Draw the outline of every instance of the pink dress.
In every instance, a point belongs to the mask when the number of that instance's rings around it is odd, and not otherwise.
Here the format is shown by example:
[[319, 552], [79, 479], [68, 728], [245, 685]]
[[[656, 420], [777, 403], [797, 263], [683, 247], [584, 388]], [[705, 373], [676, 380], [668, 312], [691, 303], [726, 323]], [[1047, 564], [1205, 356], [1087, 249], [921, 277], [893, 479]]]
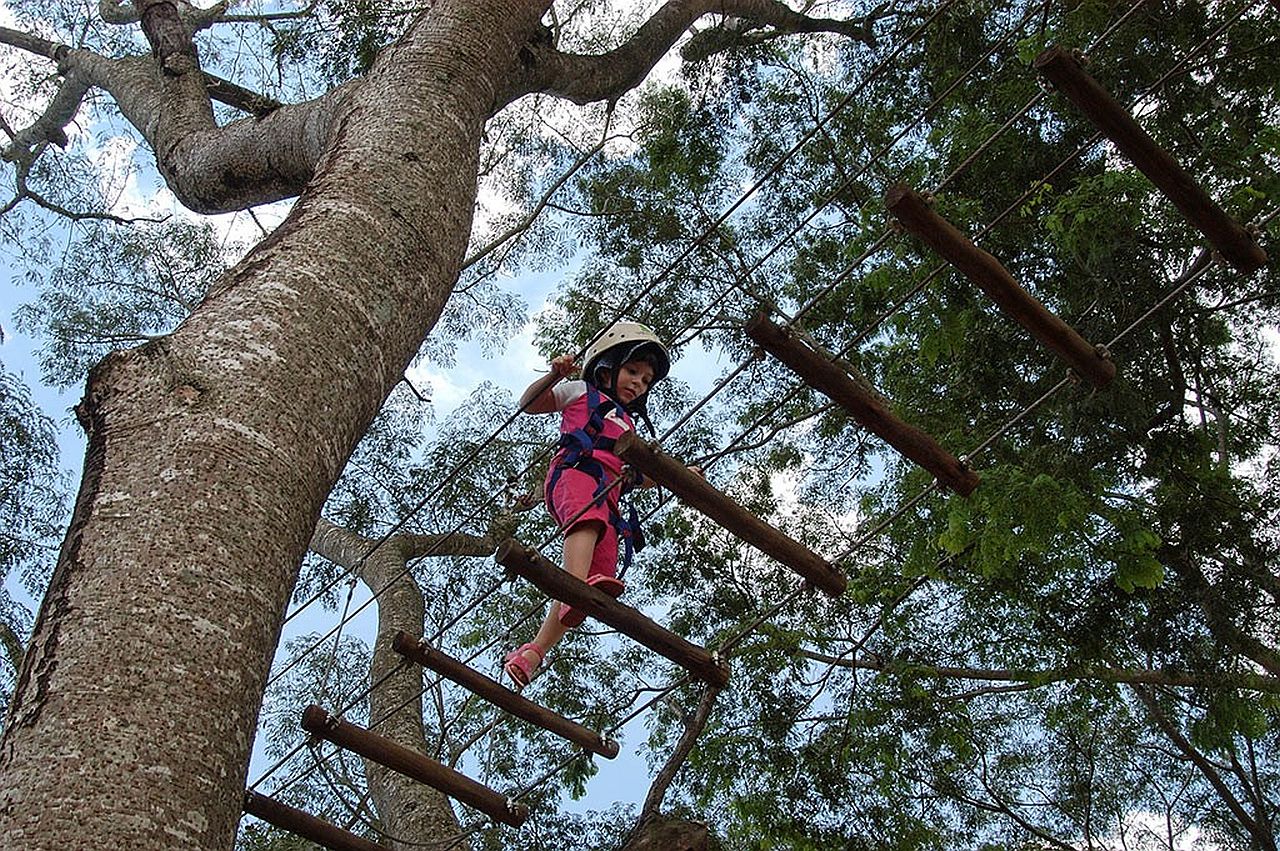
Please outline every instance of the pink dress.
[[[622, 486], [612, 488], [604, 499], [597, 502], [595, 495], [600, 483], [593, 475], [572, 467], [563, 466], [562, 461], [569, 449], [561, 448], [551, 462], [544, 487], [545, 498], [548, 509], [565, 534], [585, 523], [597, 522], [604, 527], [594, 549], [588, 576], [598, 575], [617, 576], [618, 540], [613, 520], [617, 515]], [[590, 417], [586, 382], [580, 381], [561, 382], [553, 391], [557, 409], [562, 415], [560, 430], [564, 435], [586, 427]], [[604, 418], [600, 436], [612, 440], [633, 429], [632, 420], [626, 412], [614, 407]], [[606, 487], [622, 473], [623, 461], [611, 451], [595, 448], [590, 457], [598, 463], [604, 472]], [[601, 401], [611, 398], [600, 392]]]

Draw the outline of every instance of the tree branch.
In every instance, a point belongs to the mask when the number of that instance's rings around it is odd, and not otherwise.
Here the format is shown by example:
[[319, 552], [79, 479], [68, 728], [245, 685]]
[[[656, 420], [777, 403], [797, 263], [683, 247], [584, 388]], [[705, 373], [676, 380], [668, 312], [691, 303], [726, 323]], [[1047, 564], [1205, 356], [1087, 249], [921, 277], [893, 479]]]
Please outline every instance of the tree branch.
[[1212, 634], [1225, 645], [1258, 663], [1274, 676], [1280, 677], [1280, 655], [1235, 624], [1232, 612], [1216, 589], [1210, 584], [1201, 570], [1195, 564], [1185, 546], [1165, 546], [1160, 549], [1161, 560], [1169, 564], [1199, 604]]
[[874, 42], [873, 25], [889, 5], [885, 3], [862, 19], [838, 21], [827, 19], [812, 19], [816, 24], [825, 23], [809, 29], [789, 29], [777, 28], [761, 33], [760, 24], [743, 18], [731, 18], [718, 25], [698, 31], [681, 48], [681, 57], [687, 62], [694, 63], [703, 61], [718, 53], [731, 49], [760, 46], [792, 32], [816, 32], [823, 31], [840, 33], [871, 46]]
[[[1046, 842], [1065, 851], [1076, 851], [1075, 847], [1054, 836], [1044, 829], [1032, 823], [1015, 810], [1012, 806], [996, 793], [988, 775], [985, 754], [982, 761], [981, 783], [991, 799], [990, 804], [994, 810], [1003, 814], [1012, 821], [1026, 831]], [[977, 799], [972, 799], [975, 804]]]
[[29, 163], [34, 159], [34, 148], [41, 143], [50, 142], [60, 147], [65, 147], [68, 141], [64, 128], [73, 120], [90, 86], [89, 82], [81, 72], [73, 69], [67, 73], [46, 109], [29, 127], [17, 132], [0, 156], [7, 161], [24, 160]]
[[30, 53], [54, 60], [59, 61], [71, 50], [68, 46], [20, 31], [0, 26], [0, 43], [15, 47]]
[[1146, 707], [1149, 715], [1166, 736], [1202, 774], [1213, 787], [1229, 810], [1262, 848], [1268, 851], [1277, 851], [1274, 837], [1251, 818], [1209, 760], [1186, 739], [1159, 706], [1153, 695], [1142, 685], [1130, 685], [1131, 689]]
[[709, 685], [705, 690], [693, 715], [686, 720], [684, 730], [675, 748], [654, 780], [644, 802], [637, 824], [641, 825], [648, 819], [657, 814], [667, 791], [680, 768], [695, 746], [708, 721], [710, 713], [720, 689]]
[[281, 102], [240, 86], [232, 82], [204, 71], [206, 91], [212, 99], [260, 118], [282, 106]]
[[595, 146], [581, 155], [568, 170], [558, 177], [542, 196], [529, 213], [523, 218], [464, 261], [462, 269], [466, 269], [488, 256], [507, 241], [526, 231], [550, 202], [552, 198], [576, 172], [604, 148], [608, 141], [616, 137], [608, 136], [606, 126], [606, 133]]
[[443, 534], [399, 533], [392, 538], [404, 551], [406, 558], [410, 559], [431, 556], [435, 557], [454, 556], [491, 556], [496, 548], [497, 540], [487, 535], [482, 537], [454, 531]]
[[24, 644], [7, 622], [0, 620], [0, 643], [8, 660], [13, 667], [15, 674], [20, 670], [25, 656]]
[[[229, 0], [221, 0], [205, 10], [185, 0], [159, 0], [173, 7], [175, 13], [188, 31], [193, 32], [208, 28], [217, 21], [222, 19], [229, 5]], [[104, 22], [115, 25], [128, 25], [142, 22], [145, 14], [141, 6], [147, 5], [146, 0], [140, 4], [134, 0], [99, 0], [99, 14]]]
[[916, 662], [865, 656], [854, 659], [838, 657], [803, 649], [799, 652], [802, 657], [830, 665], [854, 669], [923, 676], [938, 679], [959, 679], [1019, 683], [1031, 688], [1056, 682], [1083, 680], [1190, 688], [1234, 688], [1280, 694], [1280, 679], [1251, 673], [1209, 676], [1155, 670], [1108, 668], [1061, 668], [1040, 670], [988, 669], [924, 665]]
[[[0, 27], [0, 42], [57, 61], [62, 74], [76, 78], [76, 85], [96, 86], [111, 94], [124, 116], [156, 152], [157, 164], [169, 187], [183, 204], [197, 213], [231, 212], [299, 195], [311, 176], [332, 130], [361, 81], [351, 81], [314, 99], [297, 105], [277, 106], [273, 101], [203, 73], [156, 74], [153, 60], [144, 56], [109, 59], [91, 51], [75, 49], [22, 32]], [[258, 115], [217, 128], [210, 103], [211, 95], [238, 108], [248, 109]], [[181, 70], [182, 62], [175, 59], [170, 70]]]
[[640, 83], [694, 21], [706, 14], [715, 13], [745, 19], [757, 25], [766, 25], [781, 33], [830, 32], [843, 34], [867, 43], [870, 36], [866, 23], [807, 17], [774, 0], [668, 0], [625, 44], [604, 54], [590, 56], [561, 53], [548, 44], [532, 48], [534, 90], [544, 91], [580, 104], [603, 100], [614, 101]]

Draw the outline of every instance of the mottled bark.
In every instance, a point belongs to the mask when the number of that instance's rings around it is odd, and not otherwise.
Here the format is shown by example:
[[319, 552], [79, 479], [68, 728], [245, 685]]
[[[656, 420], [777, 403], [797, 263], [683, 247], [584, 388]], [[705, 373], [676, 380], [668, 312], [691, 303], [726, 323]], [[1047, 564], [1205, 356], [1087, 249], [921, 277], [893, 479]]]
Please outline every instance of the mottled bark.
[[[87, 51], [71, 51], [65, 60], [97, 86], [110, 92], [126, 118], [137, 128], [155, 152], [157, 165], [168, 186], [183, 204], [196, 212], [213, 213], [236, 210], [298, 195], [313, 177], [323, 154], [332, 147], [341, 121], [349, 117], [356, 107], [355, 91], [363, 85], [360, 81], [347, 84], [313, 100], [276, 109], [263, 117], [246, 118], [221, 127], [214, 126], [204, 75], [194, 74], [166, 77], [157, 72], [150, 58], [108, 60]], [[359, 98], [361, 105], [378, 102], [378, 90]]]
[[710, 851], [710, 834], [706, 824], [691, 821], [675, 819], [667, 819], [655, 816], [646, 819], [638, 825], [637, 830], [619, 851]]
[[[56, 99], [33, 126], [20, 131], [9, 149], [19, 153], [44, 139], [61, 140], [63, 127], [72, 120], [87, 87], [98, 87], [111, 94], [121, 111], [156, 153], [158, 168], [176, 197], [194, 212], [217, 213], [238, 210], [299, 195], [311, 179], [341, 117], [350, 114], [351, 96], [362, 81], [351, 82], [310, 101], [285, 107], [204, 73], [164, 74], [150, 56], [112, 59], [0, 26], [0, 42], [55, 61], [65, 78]], [[217, 128], [210, 104], [211, 95], [256, 115]]]

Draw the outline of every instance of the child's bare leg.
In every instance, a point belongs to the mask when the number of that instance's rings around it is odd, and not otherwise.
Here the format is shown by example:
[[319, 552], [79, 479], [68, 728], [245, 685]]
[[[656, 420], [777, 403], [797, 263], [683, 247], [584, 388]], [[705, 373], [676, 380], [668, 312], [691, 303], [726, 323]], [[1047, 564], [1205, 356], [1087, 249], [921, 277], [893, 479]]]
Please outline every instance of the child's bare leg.
[[[598, 520], [586, 522], [574, 527], [564, 538], [564, 567], [567, 572], [579, 579], [585, 580], [589, 571], [595, 547], [604, 531], [604, 524]], [[550, 605], [543, 623], [533, 641], [546, 652], [561, 640], [567, 631], [558, 618], [560, 603], [553, 601]]]

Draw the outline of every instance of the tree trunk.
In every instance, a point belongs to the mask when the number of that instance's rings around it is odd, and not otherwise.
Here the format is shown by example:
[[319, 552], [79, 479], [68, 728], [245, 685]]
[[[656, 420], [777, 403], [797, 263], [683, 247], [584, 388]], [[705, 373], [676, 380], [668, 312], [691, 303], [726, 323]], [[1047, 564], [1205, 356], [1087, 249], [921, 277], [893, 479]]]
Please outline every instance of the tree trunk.
[[[370, 695], [369, 711], [370, 723], [377, 723], [377, 733], [438, 760], [441, 755], [427, 745], [422, 714], [423, 669], [415, 664], [402, 665], [403, 660], [391, 647], [398, 630], [422, 631], [425, 609], [422, 593], [410, 575], [404, 575], [405, 555], [378, 551], [360, 569], [361, 580], [374, 589], [388, 588], [379, 596], [377, 633], [370, 670], [371, 682], [380, 684]], [[434, 789], [367, 760], [365, 770], [371, 796], [389, 840], [383, 842], [390, 847], [410, 851], [425, 842], [446, 840], [461, 830], [449, 799]], [[464, 842], [457, 846], [464, 851], [469, 845]]]
[[[369, 676], [375, 686], [369, 697], [369, 724], [379, 734], [431, 758], [448, 760], [426, 742], [422, 712], [424, 670], [416, 664], [405, 664], [391, 646], [398, 630], [422, 633], [425, 616], [425, 603], [419, 585], [406, 568], [408, 559], [425, 551], [436, 552], [437, 539], [426, 536], [395, 535], [361, 561], [374, 542], [320, 518], [310, 548], [330, 561], [347, 568], [356, 568], [358, 577], [378, 598], [378, 624]], [[445, 841], [461, 831], [451, 800], [434, 789], [367, 760], [364, 765], [371, 798], [386, 836], [381, 842], [392, 849], [416, 849], [424, 843]], [[440, 555], [466, 554], [482, 556], [492, 553], [492, 540], [458, 533], [438, 545]], [[415, 547], [418, 537], [426, 540], [426, 547]], [[469, 846], [461, 841], [457, 847], [463, 851]]]
[[11, 705], [0, 754], [0, 846], [38, 851], [70, 848], [209, 849], [232, 847], [256, 718], [281, 619], [321, 505], [366, 426], [436, 320], [453, 285], [467, 242], [476, 190], [476, 163], [483, 125], [520, 77], [519, 49], [537, 26], [542, 4], [439, 0], [380, 61], [346, 106], [308, 189], [280, 228], [239, 263], [193, 315], [166, 339], [106, 358], [91, 374], [79, 414], [89, 436], [85, 470], [73, 518]]
[[619, 851], [710, 851], [710, 835], [706, 824], [680, 819], [669, 819], [658, 816], [650, 816], [639, 824], [635, 833]]

